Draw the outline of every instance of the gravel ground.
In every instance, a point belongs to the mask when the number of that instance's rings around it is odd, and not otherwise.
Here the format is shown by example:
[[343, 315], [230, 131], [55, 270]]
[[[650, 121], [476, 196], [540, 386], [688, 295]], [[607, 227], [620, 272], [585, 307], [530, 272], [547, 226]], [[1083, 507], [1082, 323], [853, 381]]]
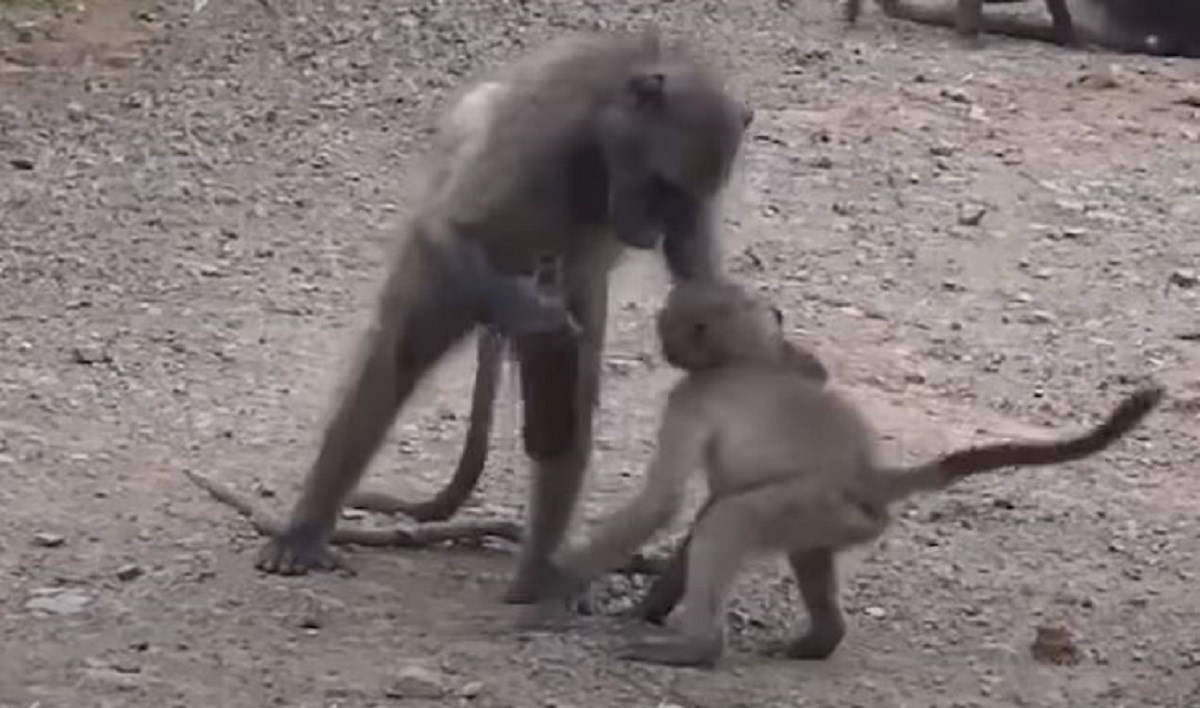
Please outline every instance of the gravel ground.
[[[1200, 702], [1200, 652], [1194, 418], [1200, 407], [1200, 241], [1200, 93], [1197, 63], [1088, 53], [993, 39], [970, 51], [945, 32], [886, 21], [873, 9], [848, 33], [830, 1], [749, 2], [271, 0], [178, 5], [115, 0], [58, 21], [6, 0], [0, 11], [0, 91], [0, 707], [465, 705], [504, 708], [756, 707], [1193, 706]], [[1130, 439], [1088, 462], [987, 477], [907, 505], [887, 539], [847, 558], [843, 593], [852, 631], [831, 660], [804, 664], [763, 657], [761, 647], [803, 625], [795, 587], [777, 563], [759, 563], [736, 588], [731, 655], [715, 671], [672, 670], [619, 662], [610, 655], [629, 630], [613, 617], [587, 617], [565, 633], [518, 633], [499, 597], [512, 565], [511, 547], [356, 552], [357, 576], [265, 577], [251, 568], [259, 540], [244, 520], [191, 485], [181, 471], [202, 471], [283, 511], [293, 498], [404, 217], [414, 163], [440, 100], [469, 74], [567, 29], [628, 28], [653, 21], [701, 45], [758, 111], [743, 166], [728, 196], [725, 252], [731, 269], [778, 301], [797, 337], [820, 350], [841, 385], [869, 409], [895, 458], [916, 459], [955, 444], [1087, 424], [1147, 376], [1167, 382], [1173, 397]], [[583, 512], [588, 521], [636, 487], [669, 373], [657, 356], [649, 325], [666, 280], [654, 258], [632, 257], [615, 275], [597, 456]], [[367, 485], [426, 496], [446, 479], [458, 451], [469, 390], [469, 350], [443, 366], [402, 416]], [[526, 482], [512, 384], [506, 381], [490, 468], [468, 515], [522, 515]], [[1033, 649], [1038, 630], [1067, 637], [1059, 651]]]

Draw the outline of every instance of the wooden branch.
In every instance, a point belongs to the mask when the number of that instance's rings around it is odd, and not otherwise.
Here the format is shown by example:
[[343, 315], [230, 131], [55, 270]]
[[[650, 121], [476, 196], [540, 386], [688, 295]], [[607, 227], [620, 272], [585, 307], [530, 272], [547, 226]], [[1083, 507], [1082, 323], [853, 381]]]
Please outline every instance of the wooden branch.
[[[461, 543], [467, 541], [477, 542], [489, 536], [520, 543], [523, 535], [522, 526], [516, 522], [496, 519], [482, 519], [423, 523], [414, 525], [400, 525], [377, 529], [335, 528], [329, 541], [333, 545], [352, 544], [373, 547], [423, 548], [446, 542]], [[252, 502], [249, 498], [222, 484], [191, 470], [183, 470], [184, 475], [213, 498], [244, 516], [258, 533], [265, 536], [277, 536], [285, 526], [282, 521]], [[649, 557], [639, 553], [612, 571], [627, 574], [660, 575], [666, 565], [667, 558]]]
[[[329, 541], [333, 545], [356, 544], [361, 546], [419, 548], [446, 542], [478, 541], [488, 536], [496, 537], [519, 543], [522, 536], [521, 526], [513, 521], [485, 519], [426, 523], [410, 526], [399, 525], [391, 527], [375, 529], [335, 528]], [[245, 516], [258, 533], [267, 536], [277, 536], [283, 529], [283, 522], [256, 505], [247, 497], [196, 472], [184, 470], [185, 476], [215, 499]]]

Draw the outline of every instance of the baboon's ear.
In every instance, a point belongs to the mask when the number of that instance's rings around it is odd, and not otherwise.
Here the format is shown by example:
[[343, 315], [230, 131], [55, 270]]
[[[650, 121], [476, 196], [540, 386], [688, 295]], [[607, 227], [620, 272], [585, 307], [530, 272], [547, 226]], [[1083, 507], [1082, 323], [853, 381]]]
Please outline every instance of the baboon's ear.
[[661, 106], [665, 98], [665, 73], [654, 71], [635, 74], [629, 79], [628, 87], [638, 106], [656, 108]]

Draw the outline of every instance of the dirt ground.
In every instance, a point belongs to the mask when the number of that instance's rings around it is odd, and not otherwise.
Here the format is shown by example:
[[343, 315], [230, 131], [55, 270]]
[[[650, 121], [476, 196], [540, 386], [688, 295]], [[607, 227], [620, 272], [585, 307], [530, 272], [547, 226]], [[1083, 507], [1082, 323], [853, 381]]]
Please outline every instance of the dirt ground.
[[[1200, 409], [1200, 178], [1200, 63], [1068, 51], [993, 39], [970, 51], [944, 32], [886, 21], [873, 10], [849, 33], [827, 0], [760, 2], [266, 0], [152, 5], [136, 0], [60, 5], [57, 20], [29, 0], [0, 2], [0, 707], [469, 705], [494, 708], [741, 707], [1196, 706], [1200, 701], [1196, 411]], [[610, 656], [630, 630], [613, 617], [587, 617], [566, 633], [517, 633], [512, 610], [497, 601], [512, 565], [512, 548], [357, 551], [357, 576], [266, 577], [251, 568], [259, 540], [244, 520], [191, 485], [181, 471], [204, 472], [283, 511], [294, 497], [405, 213], [410, 171], [441, 97], [467, 75], [566, 29], [630, 28], [653, 21], [702, 46], [758, 111], [742, 170], [729, 193], [724, 246], [731, 269], [778, 300], [796, 337], [814, 345], [887, 436], [887, 454], [910, 460], [953, 444], [1091, 423], [1138, 381], [1152, 376], [1171, 386], [1171, 400], [1130, 439], [1085, 463], [983, 478], [905, 506], [887, 539], [848, 558], [843, 593], [851, 634], [828, 662], [798, 663], [764, 657], [760, 648], [799, 629], [804, 620], [793, 583], [776, 563], [758, 563], [736, 589], [732, 654], [715, 671], [671, 670], [621, 662]], [[588, 521], [636, 487], [669, 373], [658, 358], [649, 325], [666, 280], [656, 259], [632, 256], [615, 275], [598, 449], [582, 515]], [[470, 381], [469, 349], [441, 368], [404, 414], [366, 484], [426, 496], [448, 476], [458, 450]], [[526, 482], [514, 392], [507, 381], [489, 471], [468, 515], [522, 515]], [[1038, 661], [1030, 647], [1038, 628], [1065, 628], [1079, 660]]]

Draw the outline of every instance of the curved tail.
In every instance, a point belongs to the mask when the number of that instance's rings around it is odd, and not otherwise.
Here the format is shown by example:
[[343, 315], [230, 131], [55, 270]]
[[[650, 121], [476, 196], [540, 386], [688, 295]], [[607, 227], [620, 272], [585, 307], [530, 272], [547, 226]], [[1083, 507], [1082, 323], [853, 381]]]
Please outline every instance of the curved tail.
[[917, 492], [939, 490], [967, 476], [1010, 466], [1042, 466], [1076, 460], [1099, 452], [1136, 427], [1162, 400], [1166, 389], [1156, 385], [1141, 388], [1123, 400], [1104, 421], [1083, 434], [1070, 438], [1044, 442], [1011, 442], [988, 444], [948, 453], [929, 462], [915, 466], [883, 469], [885, 494], [888, 501], [898, 500]]

